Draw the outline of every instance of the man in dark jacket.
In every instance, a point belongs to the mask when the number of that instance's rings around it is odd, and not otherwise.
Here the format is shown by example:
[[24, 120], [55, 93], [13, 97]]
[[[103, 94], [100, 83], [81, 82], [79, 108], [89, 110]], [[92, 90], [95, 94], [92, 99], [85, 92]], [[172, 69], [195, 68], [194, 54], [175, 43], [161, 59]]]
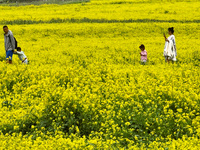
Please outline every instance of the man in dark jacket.
[[6, 53], [6, 59], [8, 63], [12, 64], [12, 60], [13, 52], [15, 49], [15, 40], [13, 34], [8, 28], [7, 26], [3, 26], [3, 30], [5, 34], [4, 35], [4, 41]]

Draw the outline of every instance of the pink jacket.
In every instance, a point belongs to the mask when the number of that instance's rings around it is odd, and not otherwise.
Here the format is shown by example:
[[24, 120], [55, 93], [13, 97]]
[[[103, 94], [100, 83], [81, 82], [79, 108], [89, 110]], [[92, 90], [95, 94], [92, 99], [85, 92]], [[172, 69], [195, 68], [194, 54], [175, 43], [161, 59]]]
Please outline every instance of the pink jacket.
[[141, 60], [147, 60], [147, 51], [145, 50], [143, 51], [141, 51], [140, 55], [141, 53]]

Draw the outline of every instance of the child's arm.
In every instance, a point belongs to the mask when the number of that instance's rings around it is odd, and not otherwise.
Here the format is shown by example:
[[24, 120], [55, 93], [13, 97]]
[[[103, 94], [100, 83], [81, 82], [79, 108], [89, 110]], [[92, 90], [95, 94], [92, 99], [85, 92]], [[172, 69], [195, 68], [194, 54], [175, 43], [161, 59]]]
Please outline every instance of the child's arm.
[[141, 56], [147, 56], [147, 53], [146, 53]]
[[23, 52], [15, 51], [15, 53], [21, 55], [19, 54], [23, 54]]
[[140, 53], [141, 56], [147, 56], [147, 52], [143, 53], [144, 54]]
[[13, 54], [17, 54], [17, 51], [14, 51]]

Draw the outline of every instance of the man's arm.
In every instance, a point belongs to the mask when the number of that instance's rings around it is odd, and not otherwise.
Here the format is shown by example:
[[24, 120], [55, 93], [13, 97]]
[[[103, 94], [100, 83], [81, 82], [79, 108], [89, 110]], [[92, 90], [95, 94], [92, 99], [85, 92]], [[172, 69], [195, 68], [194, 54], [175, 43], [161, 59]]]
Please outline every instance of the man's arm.
[[9, 36], [10, 38], [12, 49], [15, 50], [15, 42], [13, 34], [10, 34]]
[[6, 36], [4, 34], [4, 42], [5, 50], [7, 50], [7, 48], [6, 45], [7, 47], [6, 42]]

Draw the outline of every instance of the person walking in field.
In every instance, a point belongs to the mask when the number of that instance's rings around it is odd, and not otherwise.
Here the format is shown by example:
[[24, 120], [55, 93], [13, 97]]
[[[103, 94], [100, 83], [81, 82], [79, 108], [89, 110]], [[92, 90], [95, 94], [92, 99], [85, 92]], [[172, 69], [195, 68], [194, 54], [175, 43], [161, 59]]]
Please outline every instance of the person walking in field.
[[17, 51], [14, 51], [14, 54], [17, 54], [19, 58], [22, 62], [24, 64], [28, 64], [28, 60], [26, 56], [23, 51], [22, 52], [20, 47], [17, 47]]
[[141, 64], [144, 64], [145, 65], [147, 61], [147, 51], [145, 50], [145, 46], [143, 44], [139, 47], [141, 50], [140, 54], [141, 56]]
[[175, 38], [174, 33], [174, 28], [172, 27], [170, 28], [168, 28], [168, 32], [170, 36], [169, 36], [167, 39], [165, 34], [164, 33], [165, 42], [164, 53], [165, 61], [169, 63], [169, 61], [175, 62], [176, 60], [177, 53], [176, 46]]
[[4, 42], [6, 54], [6, 57], [7, 63], [12, 64], [12, 60], [13, 52], [15, 49], [16, 42], [15, 41], [12, 31], [9, 30], [7, 26], [3, 26], [4, 36]]

